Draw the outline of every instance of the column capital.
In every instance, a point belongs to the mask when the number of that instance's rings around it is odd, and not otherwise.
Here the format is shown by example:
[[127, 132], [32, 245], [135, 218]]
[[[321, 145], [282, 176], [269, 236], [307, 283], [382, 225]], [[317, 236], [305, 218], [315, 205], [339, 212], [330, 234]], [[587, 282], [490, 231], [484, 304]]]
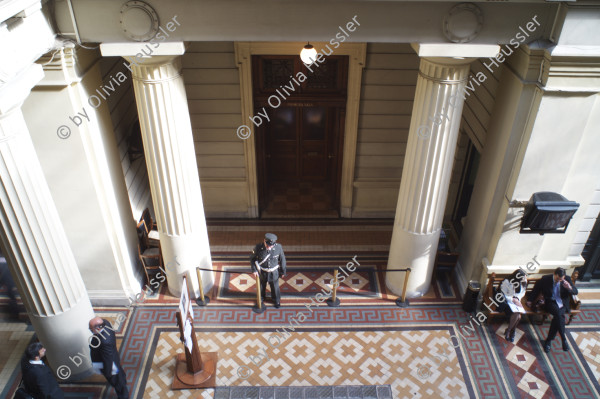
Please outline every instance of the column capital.
[[93, 50], [77, 47], [72, 43], [63, 40], [61, 47], [47, 53], [39, 58], [37, 62], [43, 66], [45, 76], [43, 80], [39, 82], [37, 86], [64, 87], [80, 82], [88, 71], [93, 67], [101, 56], [98, 50]]
[[140, 64], [146, 61], [152, 63], [156, 62], [162, 58], [159, 56], [166, 56], [173, 57], [185, 54], [185, 42], [170, 42], [166, 43], [152, 42], [127, 42], [125, 43], [101, 43], [100, 48], [101, 54], [106, 57], [113, 56], [120, 56], [126, 58], [132, 58], [136, 59], [136, 63]]
[[185, 53], [185, 44], [182, 42], [172, 42], [170, 43], [104, 43], [100, 45], [100, 49], [103, 56], [120, 56], [124, 58], [130, 63], [125, 65], [132, 73], [134, 80], [140, 80], [146, 83], [155, 83], [179, 77], [181, 74], [181, 65], [180, 56]]
[[445, 59], [435, 58], [421, 58], [418, 72], [420, 77], [438, 84], [466, 84], [470, 70], [470, 61], [458, 64], [458, 63], [452, 64], [444, 63]]
[[480, 58], [494, 57], [500, 52], [500, 45], [470, 44], [427, 43], [412, 43], [411, 45], [419, 57], [424, 58], [436, 59], [438, 63], [447, 65], [458, 64], [468, 64], [475, 59]]

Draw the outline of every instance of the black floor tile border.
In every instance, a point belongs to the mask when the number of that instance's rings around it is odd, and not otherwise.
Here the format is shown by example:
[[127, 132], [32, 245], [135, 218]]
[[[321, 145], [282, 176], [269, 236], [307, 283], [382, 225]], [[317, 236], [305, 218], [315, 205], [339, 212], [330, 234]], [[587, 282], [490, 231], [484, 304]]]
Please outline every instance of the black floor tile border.
[[300, 386], [268, 387], [216, 387], [215, 392], [214, 399], [392, 399], [391, 385], [380, 385], [364, 386], [350, 385], [348, 386], [318, 386], [304, 387]]

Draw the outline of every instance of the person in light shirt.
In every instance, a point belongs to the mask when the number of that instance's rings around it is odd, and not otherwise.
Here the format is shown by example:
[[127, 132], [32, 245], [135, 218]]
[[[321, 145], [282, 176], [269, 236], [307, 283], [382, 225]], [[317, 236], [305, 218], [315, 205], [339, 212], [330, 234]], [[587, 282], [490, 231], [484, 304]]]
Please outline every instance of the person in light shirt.
[[29, 345], [21, 361], [21, 367], [23, 383], [25, 391], [35, 399], [64, 399], [64, 395], [57, 382], [51, 370], [41, 359], [45, 357], [46, 350], [41, 343], [37, 342]]
[[110, 322], [99, 317], [95, 317], [89, 321], [89, 328], [93, 335], [90, 341], [90, 349], [92, 364], [94, 369], [98, 370], [115, 389], [118, 399], [129, 399], [129, 395], [126, 375], [121, 365], [119, 355], [117, 348], [115, 333]]
[[524, 311], [521, 301], [526, 292], [527, 284], [526, 272], [521, 269], [517, 269], [507, 278], [502, 281], [500, 288], [505, 297], [502, 308], [509, 318], [509, 325], [505, 332], [505, 339], [510, 342], [514, 342], [516, 327], [518, 324]]

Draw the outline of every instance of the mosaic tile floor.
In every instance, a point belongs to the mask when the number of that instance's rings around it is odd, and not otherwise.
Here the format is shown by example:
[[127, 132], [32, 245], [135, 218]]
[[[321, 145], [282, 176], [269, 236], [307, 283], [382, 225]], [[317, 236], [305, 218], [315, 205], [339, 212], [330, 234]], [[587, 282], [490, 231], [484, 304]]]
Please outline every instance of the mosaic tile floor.
[[[178, 299], [168, 295], [164, 289], [128, 308], [97, 308], [96, 313], [114, 322], [121, 312], [127, 319], [117, 330], [122, 363], [126, 371], [132, 398], [220, 398], [249, 395], [229, 388], [259, 386], [297, 386], [287, 392], [286, 399], [295, 398], [301, 386], [389, 385], [394, 398], [598, 398], [600, 389], [600, 305], [588, 305], [567, 329], [571, 351], [562, 352], [559, 340], [555, 340], [552, 352], [546, 355], [538, 342], [548, 333], [549, 321], [540, 327], [525, 319], [519, 324], [516, 342], [508, 343], [501, 337], [506, 325], [500, 318], [496, 324], [468, 327], [471, 319], [460, 307], [462, 293], [442, 274], [425, 296], [412, 301], [409, 308], [394, 307], [395, 296], [388, 293], [383, 282], [391, 229], [391, 221], [356, 221], [345, 223], [334, 221], [320, 222], [226, 221], [209, 225], [215, 269], [232, 270], [247, 268], [249, 244], [261, 239], [265, 231], [274, 231], [280, 236], [289, 259], [282, 308], [274, 309], [268, 301], [265, 314], [252, 312], [254, 288], [251, 277], [243, 272], [229, 275], [217, 274], [209, 306], [201, 308], [194, 306], [194, 319], [200, 348], [219, 352], [217, 383], [228, 389], [214, 389], [170, 391], [174, 356], [183, 350], [174, 321]], [[20, 377], [15, 361], [34, 335], [31, 327], [23, 323], [4, 323], [0, 329], [0, 384], [0, 397], [10, 397]], [[308, 312], [305, 305], [314, 293], [328, 283], [328, 269], [344, 264], [356, 254], [361, 266], [341, 294], [342, 306], [334, 309], [323, 305]], [[76, 384], [61, 384], [67, 398], [114, 399], [114, 390], [99, 376]], [[290, 321], [299, 312], [307, 312], [306, 317], [276, 349], [265, 339], [290, 327]], [[241, 365], [253, 371], [247, 379], [240, 378], [236, 373]], [[270, 361], [257, 365], [261, 358], [257, 353], [264, 353]], [[315, 392], [305, 391], [303, 399], [309, 399]]]
[[[271, 332], [248, 332], [240, 333], [218, 332], [198, 332], [197, 337], [203, 351], [218, 352], [220, 356], [217, 377], [217, 386], [241, 385], [256, 386], [316, 386], [390, 384], [395, 398], [399, 397], [401, 389], [412, 388], [415, 393], [414, 398], [424, 397], [418, 394], [419, 376], [414, 371], [427, 363], [430, 353], [411, 356], [411, 345], [416, 342], [435, 349], [441, 342], [447, 342], [448, 334], [441, 333], [390, 330], [386, 331], [336, 331], [292, 332], [287, 339], [271, 338], [280, 336]], [[178, 332], [161, 332], [148, 380], [168, 383], [155, 385], [156, 390], [146, 390], [143, 398], [160, 398], [161, 393], [167, 391], [173, 378], [174, 357], [171, 350], [180, 346]], [[441, 383], [440, 391], [446, 398], [460, 398], [468, 396], [456, 356], [452, 354], [449, 358], [442, 378], [430, 377], [431, 387]], [[253, 373], [246, 379], [238, 377], [238, 370], [244, 377], [246, 371]]]
[[308, 216], [331, 217], [338, 217], [338, 212], [334, 209], [333, 202], [333, 196], [327, 182], [315, 182], [280, 182], [269, 187], [265, 208], [262, 214], [263, 217], [287, 217], [287, 218]]
[[[202, 351], [219, 351], [217, 382], [220, 386], [355, 385], [390, 384], [395, 398], [596, 398], [600, 385], [600, 307], [586, 307], [584, 313], [568, 329], [572, 350], [564, 353], [556, 340], [550, 355], [543, 354], [538, 340], [547, 334], [549, 323], [539, 326], [524, 321], [520, 324], [514, 345], [501, 338], [505, 324], [476, 327], [474, 332], [467, 334], [468, 317], [457, 305], [433, 306], [419, 306], [402, 309], [392, 306], [347, 306], [335, 309], [325, 307], [315, 308], [312, 313], [300, 306], [271, 309], [261, 315], [254, 314], [249, 308], [235, 309], [219, 306], [194, 309], [198, 340]], [[100, 315], [114, 321], [120, 311], [128, 315], [126, 322], [117, 328], [122, 362], [127, 374], [133, 398], [213, 398], [214, 390], [172, 391], [168, 389], [172, 380], [174, 355], [183, 351], [174, 322], [175, 305], [155, 306], [146, 303], [125, 310], [117, 308], [96, 309]], [[69, 398], [114, 398], [114, 390], [105, 387], [102, 379], [62, 385]], [[280, 344], [270, 335], [290, 328], [290, 319], [303, 311], [308, 312], [306, 320]], [[248, 379], [240, 378], [237, 373], [240, 366], [247, 366], [252, 372]], [[8, 387], [19, 381], [18, 373], [13, 367]], [[20, 338], [23, 347], [29, 342], [30, 336]], [[270, 359], [262, 363], [260, 354], [265, 354]]]
[[[547, 333], [548, 322], [540, 329], [525, 322], [521, 324], [515, 345], [507, 342], [496, 332], [506, 327], [502, 324], [480, 327], [468, 335], [464, 328], [470, 318], [456, 306], [402, 309], [390, 306], [371, 306], [317, 309], [281, 343], [270, 336], [289, 328], [290, 321], [303, 307], [272, 309], [259, 316], [250, 310], [211, 307], [194, 310], [200, 350], [219, 352], [217, 384], [221, 386], [283, 386], [391, 384], [394, 398], [565, 398], [595, 398], [598, 390], [597, 361], [592, 358], [598, 350], [597, 331], [600, 324], [600, 308], [587, 309], [582, 320], [568, 330], [583, 347], [579, 348], [572, 341], [572, 351], [565, 353], [556, 345], [549, 355], [544, 354], [537, 342]], [[173, 376], [173, 357], [183, 350], [173, 323], [174, 309], [170, 307], [140, 307], [135, 310], [131, 323], [137, 328], [127, 333], [124, 345], [135, 349], [134, 353], [124, 352], [122, 358], [136, 398], [157, 398], [166, 392], [173, 398], [192, 397], [189, 390], [173, 393], [167, 391]], [[197, 390], [193, 393], [212, 398], [212, 390]], [[237, 375], [242, 365], [242, 374], [250, 374], [246, 380]]]

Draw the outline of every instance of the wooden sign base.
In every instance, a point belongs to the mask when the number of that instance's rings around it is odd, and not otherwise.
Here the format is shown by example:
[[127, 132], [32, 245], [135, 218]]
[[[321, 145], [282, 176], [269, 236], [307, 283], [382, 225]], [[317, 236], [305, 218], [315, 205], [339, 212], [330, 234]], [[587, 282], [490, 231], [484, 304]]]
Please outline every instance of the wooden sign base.
[[218, 352], [203, 352], [198, 354], [202, 357], [201, 358], [202, 370], [196, 373], [192, 373], [187, 370], [186, 354], [181, 354], [176, 355], [176, 363], [175, 374], [172, 385], [172, 390], [190, 389], [197, 388], [207, 388], [216, 386], [216, 369], [218, 357]]

